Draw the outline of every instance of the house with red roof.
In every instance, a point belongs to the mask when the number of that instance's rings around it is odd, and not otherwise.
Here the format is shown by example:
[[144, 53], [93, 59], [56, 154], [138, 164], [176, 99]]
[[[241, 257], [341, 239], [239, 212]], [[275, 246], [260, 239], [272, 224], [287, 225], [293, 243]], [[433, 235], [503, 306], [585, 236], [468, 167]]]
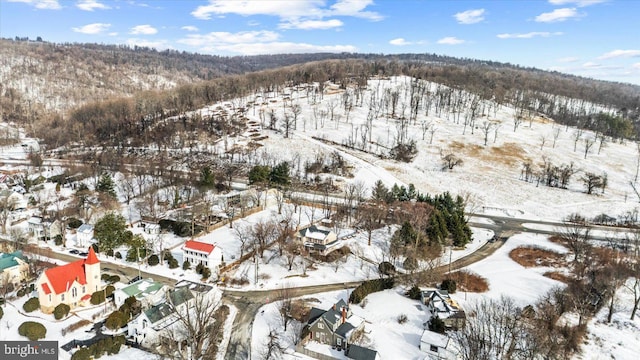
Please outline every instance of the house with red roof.
[[223, 260], [222, 250], [217, 245], [193, 240], [187, 240], [182, 248], [183, 252], [183, 261], [189, 261], [192, 267], [194, 267], [201, 264], [211, 269], [213, 274], [216, 274], [219, 266]]
[[84, 306], [88, 304], [92, 293], [101, 290], [101, 280], [100, 263], [92, 247], [90, 247], [86, 259], [82, 259], [60, 266], [45, 270], [40, 276], [36, 283], [41, 310], [46, 313], [52, 313], [56, 306], [62, 303], [69, 305], [72, 309], [78, 306]]

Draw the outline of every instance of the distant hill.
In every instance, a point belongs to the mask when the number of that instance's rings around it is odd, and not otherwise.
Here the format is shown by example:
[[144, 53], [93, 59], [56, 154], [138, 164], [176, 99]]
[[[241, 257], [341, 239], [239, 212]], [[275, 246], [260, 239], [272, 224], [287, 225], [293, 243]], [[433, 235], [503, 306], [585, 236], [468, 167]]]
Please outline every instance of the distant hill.
[[[183, 52], [172, 50], [158, 51], [150, 48], [115, 45], [66, 43], [60, 44], [37, 41], [22, 41], [0, 39], [0, 104], [3, 120], [33, 124], [57, 116], [64, 119], [80, 106], [89, 103], [131, 97], [144, 91], [153, 91], [164, 97], [176, 96], [181, 86], [192, 86], [232, 75], [248, 74], [271, 69], [281, 69], [276, 73], [270, 73], [272, 77], [261, 82], [262, 86], [281, 85], [285, 82], [323, 81], [328, 80], [339, 83], [348, 78], [376, 75], [407, 75], [471, 92], [483, 98], [518, 105], [569, 122], [578, 126], [594, 109], [585, 109], [581, 112], [554, 107], [558, 97], [576, 99], [572, 107], [593, 104], [614, 114], [621, 114], [637, 126], [640, 103], [640, 86], [602, 81], [490, 61], [456, 58], [432, 54], [399, 54], [395, 55], [342, 53], [290, 54], [224, 57]], [[222, 91], [218, 88], [216, 101], [225, 96], [240, 96], [245, 89]], [[183, 110], [190, 110], [187, 103]]]

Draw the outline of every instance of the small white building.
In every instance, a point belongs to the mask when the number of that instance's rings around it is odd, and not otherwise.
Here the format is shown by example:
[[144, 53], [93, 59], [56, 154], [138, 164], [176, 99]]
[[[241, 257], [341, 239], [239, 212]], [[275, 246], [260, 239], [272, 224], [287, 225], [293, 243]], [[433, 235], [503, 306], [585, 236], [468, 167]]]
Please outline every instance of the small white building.
[[29, 270], [29, 266], [21, 251], [17, 251], [12, 253], [0, 253], [0, 285], [11, 283], [15, 285], [19, 283], [26, 278]]
[[325, 255], [333, 249], [335, 249], [338, 243], [337, 234], [327, 227], [323, 226], [309, 225], [311, 226], [301, 229], [296, 236], [300, 237], [305, 247], [312, 252], [317, 252]]
[[144, 224], [144, 232], [150, 235], [155, 235], [160, 234], [161, 230], [161, 228], [159, 224]]
[[76, 245], [79, 247], [85, 248], [89, 246], [92, 242], [94, 235], [94, 229], [93, 225], [87, 224], [83, 224], [77, 229], [76, 236]]
[[193, 240], [187, 240], [182, 248], [183, 252], [183, 260], [188, 262], [194, 267], [201, 264], [211, 269], [212, 273], [216, 273], [219, 266], [223, 260], [222, 250], [216, 245]]
[[38, 240], [53, 239], [56, 235], [60, 235], [62, 232], [62, 228], [61, 224], [57, 219], [52, 222], [43, 218], [39, 216], [33, 216], [28, 219], [28, 231], [31, 236]]
[[188, 311], [194, 301], [195, 297], [188, 287], [181, 287], [167, 293], [170, 301], [163, 302], [143, 311], [136, 317], [127, 324], [127, 337], [131, 338], [138, 343], [150, 347], [154, 347], [160, 338], [166, 332], [174, 331], [178, 338], [182, 325], [178, 313], [183, 314]]
[[151, 306], [162, 302], [165, 297], [166, 292], [166, 288], [162, 283], [156, 282], [151, 279], [141, 279], [123, 288], [114, 291], [114, 301], [116, 306], [119, 307], [124, 304], [126, 299], [133, 296], [140, 302], [143, 308], [147, 308]]
[[420, 345], [420, 350], [428, 354], [427, 355], [426, 359], [433, 359], [454, 360], [459, 358], [458, 352], [453, 342], [447, 335], [441, 334], [427, 330], [425, 330], [421, 338]]

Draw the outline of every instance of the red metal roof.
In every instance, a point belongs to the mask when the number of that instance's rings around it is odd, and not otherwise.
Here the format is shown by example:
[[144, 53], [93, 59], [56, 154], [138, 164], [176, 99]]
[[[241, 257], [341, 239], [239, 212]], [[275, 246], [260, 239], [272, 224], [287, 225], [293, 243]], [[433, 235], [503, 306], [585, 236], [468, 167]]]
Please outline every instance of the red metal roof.
[[193, 240], [187, 240], [184, 246], [185, 250], [186, 249], [198, 251], [209, 254], [214, 250], [215, 246], [216, 245], [201, 242]]
[[[89, 253], [86, 259], [78, 260], [65, 265], [52, 268], [45, 271], [46, 276], [53, 287], [55, 294], [60, 294], [67, 291], [72, 285], [75, 280], [82, 285], [86, 285], [85, 264], [90, 265], [100, 263], [91, 247]], [[43, 290], [47, 293], [45, 289], [43, 285]]]
[[99, 261], [94, 251], [92, 245], [89, 249], [88, 255], [85, 261], [86, 264], [94, 264], [99, 263]]
[[42, 286], [43, 290], [46, 295], [50, 294], [51, 292], [47, 283], [43, 283]]
[[87, 300], [91, 298], [91, 295], [89, 294], [84, 295], [81, 299], [81, 301], [83, 301]]

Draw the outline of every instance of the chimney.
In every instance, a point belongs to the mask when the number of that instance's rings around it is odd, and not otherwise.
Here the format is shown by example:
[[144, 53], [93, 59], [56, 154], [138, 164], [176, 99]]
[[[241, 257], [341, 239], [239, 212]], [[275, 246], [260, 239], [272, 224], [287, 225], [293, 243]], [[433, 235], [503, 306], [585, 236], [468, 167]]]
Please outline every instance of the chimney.
[[343, 325], [346, 321], [346, 312], [347, 312], [345, 307], [342, 307], [342, 315], [341, 322]]
[[336, 304], [334, 303], [332, 309], [333, 307], [334, 312], [336, 309]]

